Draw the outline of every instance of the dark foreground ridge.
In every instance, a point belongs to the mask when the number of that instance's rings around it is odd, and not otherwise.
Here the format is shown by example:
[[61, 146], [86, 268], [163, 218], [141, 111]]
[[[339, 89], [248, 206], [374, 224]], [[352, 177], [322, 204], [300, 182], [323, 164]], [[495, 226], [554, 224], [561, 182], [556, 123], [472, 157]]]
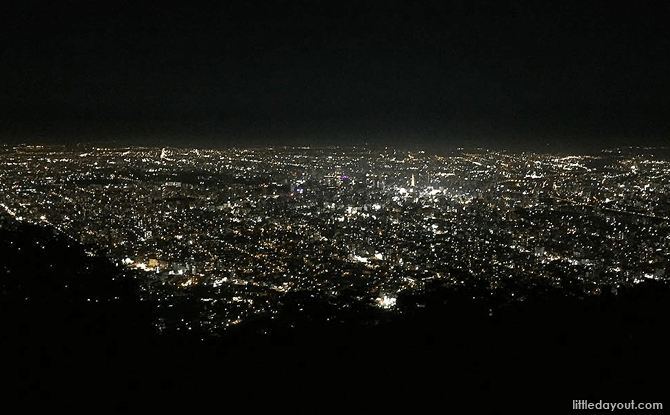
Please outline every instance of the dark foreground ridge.
[[0, 232], [0, 247], [4, 258], [0, 264], [0, 316], [3, 333], [4, 380], [11, 385], [3, 391], [11, 408], [105, 408], [127, 411], [161, 408], [223, 406], [227, 408], [256, 407], [318, 410], [339, 406], [346, 410], [379, 410], [385, 407], [429, 408], [466, 407], [486, 410], [571, 408], [572, 399], [662, 402], [669, 372], [667, 328], [670, 288], [666, 282], [649, 281], [619, 292], [582, 297], [568, 288], [529, 287], [522, 301], [508, 301], [476, 283], [458, 287], [428, 286], [424, 292], [398, 298], [398, 314], [383, 313], [356, 293], [338, 305], [306, 292], [289, 296], [278, 318], [254, 321], [221, 336], [158, 334], [154, 331], [152, 305], [140, 301], [138, 280], [92, 251], [51, 229], [5, 221]]

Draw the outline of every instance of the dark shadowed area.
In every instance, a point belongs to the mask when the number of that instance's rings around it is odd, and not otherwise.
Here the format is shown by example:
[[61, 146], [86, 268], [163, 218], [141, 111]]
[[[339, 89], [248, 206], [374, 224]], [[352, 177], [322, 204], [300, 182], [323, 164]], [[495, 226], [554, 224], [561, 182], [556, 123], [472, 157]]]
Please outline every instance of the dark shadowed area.
[[[306, 292], [290, 295], [277, 319], [255, 321], [217, 337], [202, 333], [158, 335], [152, 327], [151, 305], [140, 301], [134, 277], [94, 254], [88, 248], [46, 228], [4, 220], [0, 235], [3, 251], [10, 254], [3, 263], [0, 317], [4, 332], [3, 353], [8, 360], [2, 375], [11, 382], [4, 389], [10, 409], [87, 408], [98, 405], [122, 411], [168, 408], [208, 408], [213, 400], [231, 405], [268, 409], [286, 405], [287, 395], [295, 407], [334, 406], [341, 408], [385, 408], [428, 409], [440, 404], [444, 408], [475, 408], [489, 412], [506, 408], [529, 410], [542, 406], [570, 409], [573, 397], [619, 401], [659, 401], [669, 367], [664, 353], [669, 343], [664, 333], [669, 315], [665, 303], [669, 288], [666, 282], [650, 281], [615, 295], [608, 293], [581, 299], [578, 292], [538, 285], [522, 287], [527, 301], [511, 304], [491, 294], [488, 288], [474, 284], [455, 289], [433, 284], [419, 294], [406, 295], [399, 299], [400, 315], [383, 317], [362, 298], [350, 298], [349, 306], [334, 311], [333, 305]], [[338, 315], [338, 322], [325, 322], [324, 316]]]
[[634, 6], [601, 1], [560, 1], [526, 4], [488, 1], [420, 2], [248, 2], [169, 5], [162, 2], [95, 2], [27, 3], [4, 14], [2, 24], [7, 34], [0, 43], [0, 138], [6, 142], [104, 142], [212, 147], [260, 145], [360, 145], [364, 143], [444, 148], [468, 145], [514, 149], [585, 150], [610, 146], [661, 144], [668, 134], [668, 8], [667, 2], [648, 1]]

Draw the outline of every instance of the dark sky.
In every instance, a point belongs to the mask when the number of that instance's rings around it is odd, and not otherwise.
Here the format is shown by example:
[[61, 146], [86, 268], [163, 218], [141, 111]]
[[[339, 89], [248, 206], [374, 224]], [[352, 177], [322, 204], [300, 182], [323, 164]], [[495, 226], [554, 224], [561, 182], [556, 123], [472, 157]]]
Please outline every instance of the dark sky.
[[562, 1], [548, 2], [443, 2], [344, 1], [328, 2], [212, 2], [205, 6], [189, 2], [179, 7], [162, 2], [84, 1], [22, 7], [3, 14], [0, 47], [0, 133], [3, 140], [41, 142], [114, 140], [175, 145], [354, 144], [480, 145], [513, 148], [663, 144], [670, 133], [670, 2], [631, 1], [624, 7], [605, 1]]

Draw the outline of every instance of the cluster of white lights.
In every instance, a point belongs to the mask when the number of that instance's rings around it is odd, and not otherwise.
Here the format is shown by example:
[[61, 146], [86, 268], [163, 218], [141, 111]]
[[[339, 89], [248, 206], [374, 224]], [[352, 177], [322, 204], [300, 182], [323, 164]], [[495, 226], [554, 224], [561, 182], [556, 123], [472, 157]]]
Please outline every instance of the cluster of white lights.
[[397, 299], [394, 297], [389, 297], [385, 295], [382, 297], [378, 297], [376, 300], [377, 304], [381, 307], [387, 309], [389, 309], [395, 306]]

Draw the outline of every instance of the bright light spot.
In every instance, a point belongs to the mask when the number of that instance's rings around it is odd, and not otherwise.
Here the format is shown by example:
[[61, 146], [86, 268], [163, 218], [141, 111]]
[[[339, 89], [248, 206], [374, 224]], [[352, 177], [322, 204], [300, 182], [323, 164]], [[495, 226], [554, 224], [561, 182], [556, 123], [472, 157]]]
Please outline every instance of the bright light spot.
[[362, 257], [357, 255], [353, 255], [353, 259], [360, 262], [365, 263], [367, 263], [368, 262], [368, 258]]
[[134, 263], [132, 266], [136, 268], [140, 269], [146, 272], [150, 272], [154, 271], [155, 268], [151, 267], [148, 265], [144, 263]]
[[212, 287], [217, 287], [221, 286], [224, 282], [227, 282], [227, 278], [226, 277], [222, 277], [224, 278], [221, 278], [214, 280], [212, 284], [214, 286]]
[[396, 303], [397, 299], [393, 297], [389, 297], [385, 295], [382, 297], [378, 297], [376, 300], [377, 304], [381, 307], [387, 309], [392, 308]]

